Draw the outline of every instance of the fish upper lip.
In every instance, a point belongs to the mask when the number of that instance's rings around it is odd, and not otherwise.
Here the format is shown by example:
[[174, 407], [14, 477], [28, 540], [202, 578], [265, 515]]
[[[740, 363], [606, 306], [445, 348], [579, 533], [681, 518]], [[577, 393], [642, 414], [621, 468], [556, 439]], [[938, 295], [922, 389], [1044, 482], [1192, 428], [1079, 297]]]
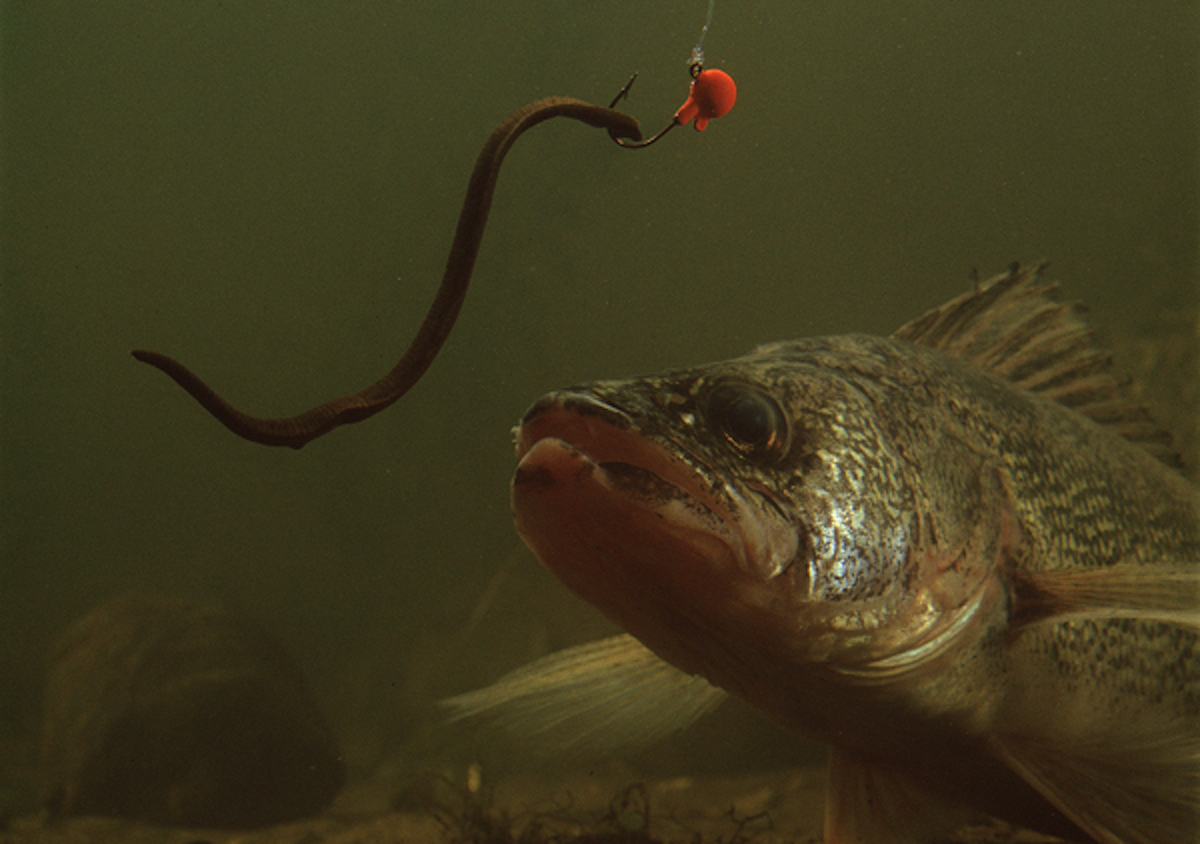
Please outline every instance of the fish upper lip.
[[[558, 407], [573, 414], [578, 423], [570, 425], [568, 431], [563, 430], [559, 419], [554, 436], [591, 453], [576, 437], [593, 444], [596, 440], [596, 423], [623, 431], [636, 428], [632, 417], [623, 411], [590, 395], [574, 392], [556, 392], [539, 399], [526, 413], [519, 424], [513, 430], [518, 461], [532, 446], [546, 435], [538, 432], [538, 420], [545, 421], [547, 412]], [[568, 433], [575, 436], [563, 436]]]
[[742, 571], [769, 581], [786, 571], [795, 559], [798, 543], [796, 531], [774, 502], [754, 503], [760, 496], [747, 489], [744, 494], [727, 484], [716, 490], [711, 480], [677, 453], [685, 450], [666, 446], [640, 429], [632, 415], [588, 393], [566, 391], [549, 394], [535, 403], [513, 430], [518, 462], [538, 442], [546, 438], [561, 439], [602, 470], [606, 463], [624, 463], [650, 473], [680, 490], [716, 516], [726, 530], [722, 531]]

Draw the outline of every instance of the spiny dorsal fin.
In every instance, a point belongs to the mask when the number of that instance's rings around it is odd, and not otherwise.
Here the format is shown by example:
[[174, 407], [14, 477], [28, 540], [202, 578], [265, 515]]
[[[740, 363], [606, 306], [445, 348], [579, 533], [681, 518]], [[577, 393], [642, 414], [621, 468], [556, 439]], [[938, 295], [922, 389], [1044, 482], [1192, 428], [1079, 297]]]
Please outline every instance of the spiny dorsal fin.
[[1125, 397], [1122, 383], [1111, 373], [1111, 356], [1091, 343], [1090, 330], [1081, 317], [1082, 307], [1077, 303], [1059, 303], [1054, 297], [1058, 285], [1039, 280], [1044, 261], [1024, 268], [1014, 264], [1008, 272], [976, 284], [976, 288], [900, 327], [892, 337], [935, 348], [970, 362], [1028, 390], [1061, 403], [1107, 427], [1169, 465], [1180, 466], [1179, 456], [1172, 446], [1171, 435], [1156, 425], [1143, 408]]

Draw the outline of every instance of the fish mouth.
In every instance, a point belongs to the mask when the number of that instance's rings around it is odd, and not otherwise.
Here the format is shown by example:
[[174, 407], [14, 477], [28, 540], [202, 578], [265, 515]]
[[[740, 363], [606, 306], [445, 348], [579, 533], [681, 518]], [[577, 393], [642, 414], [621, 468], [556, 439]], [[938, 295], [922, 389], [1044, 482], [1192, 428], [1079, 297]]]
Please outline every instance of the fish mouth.
[[747, 497], [729, 484], [717, 485], [675, 445], [642, 431], [630, 414], [592, 395], [579, 392], [564, 392], [549, 395], [535, 404], [514, 431], [518, 464], [512, 483], [513, 512], [519, 532], [543, 562], [553, 569], [541, 552], [552, 555], [544, 535], [562, 530], [607, 532], [615, 549], [622, 531], [628, 532], [628, 543], [645, 542], [679, 558], [705, 559], [709, 567], [768, 581], [786, 569], [796, 556], [797, 534], [777, 508]]

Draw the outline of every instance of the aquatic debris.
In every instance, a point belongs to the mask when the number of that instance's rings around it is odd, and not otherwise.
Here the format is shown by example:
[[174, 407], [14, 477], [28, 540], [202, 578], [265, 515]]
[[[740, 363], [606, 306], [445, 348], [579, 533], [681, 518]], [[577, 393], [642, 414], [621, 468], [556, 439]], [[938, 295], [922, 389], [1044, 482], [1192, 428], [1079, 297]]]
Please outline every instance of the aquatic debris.
[[[527, 810], [514, 814], [494, 806], [490, 789], [474, 793], [442, 779], [437, 790], [440, 796], [433, 801], [432, 812], [447, 834], [449, 844], [662, 844], [679, 838], [664, 839], [651, 832], [652, 818], [650, 788], [643, 782], [632, 783], [614, 794], [604, 811], [589, 819], [563, 805], [556, 805], [548, 809]], [[764, 813], [741, 818], [731, 809], [727, 814], [731, 832], [712, 835], [711, 844], [749, 844], [760, 834], [770, 829], [770, 818]], [[704, 837], [698, 832], [685, 832], [687, 844], [703, 844]]]

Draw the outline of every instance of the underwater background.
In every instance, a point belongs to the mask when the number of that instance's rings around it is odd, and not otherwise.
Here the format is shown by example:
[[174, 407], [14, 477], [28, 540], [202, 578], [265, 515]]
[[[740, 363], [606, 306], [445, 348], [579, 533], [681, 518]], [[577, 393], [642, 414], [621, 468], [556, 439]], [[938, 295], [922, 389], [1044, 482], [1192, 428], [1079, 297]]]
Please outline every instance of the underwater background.
[[[701, 134], [680, 128], [650, 150], [621, 151], [596, 129], [556, 120], [524, 135], [506, 161], [463, 317], [422, 383], [387, 412], [294, 451], [253, 445], [230, 434], [165, 377], [128, 356], [137, 347], [179, 358], [239, 408], [260, 416], [285, 416], [369, 384], [394, 364], [429, 304], [442, 270], [470, 169], [481, 142], [509, 111], [548, 94], [607, 104], [635, 69], [642, 75], [623, 108], [657, 131], [685, 98], [688, 54], [704, 20], [705, 2], [660, 2], [96, 2], [9, 0], [0, 5], [3, 158], [0, 326], [0, 796], [15, 807], [30, 807], [47, 646], [69, 622], [111, 597], [138, 587], [219, 603], [261, 622], [295, 656], [339, 734], [353, 773], [471, 756], [432, 705], [547, 652], [613, 631], [541, 570], [513, 531], [507, 498], [513, 459], [509, 430], [533, 399], [558, 386], [733, 357], [762, 342], [826, 333], [886, 333], [1014, 262], [1047, 258], [1065, 298], [1086, 301], [1099, 336], [1196, 463], [1200, 205], [1200, 4], [1173, 0], [1016, 3], [718, 2], [705, 46], [709, 65], [732, 73], [740, 89], [736, 108]], [[810, 752], [764, 725], [697, 725], [656, 763], [732, 769]]]

